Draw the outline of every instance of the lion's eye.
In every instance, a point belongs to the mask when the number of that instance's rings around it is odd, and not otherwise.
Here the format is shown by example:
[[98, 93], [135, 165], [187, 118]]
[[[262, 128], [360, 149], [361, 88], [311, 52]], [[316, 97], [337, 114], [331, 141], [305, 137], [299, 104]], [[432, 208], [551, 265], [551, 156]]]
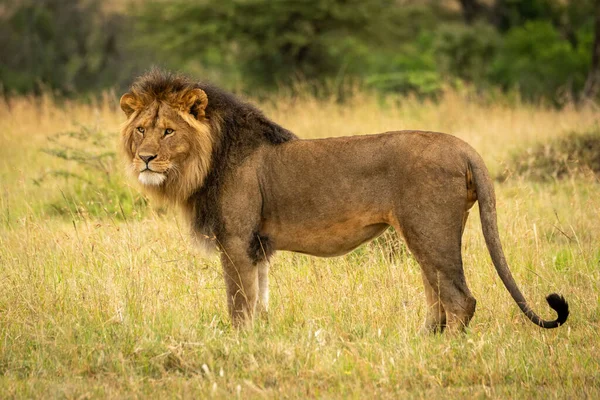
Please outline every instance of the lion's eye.
[[174, 130], [170, 128], [166, 129], [164, 132], [164, 136], [170, 135], [174, 133]]
[[145, 133], [145, 129], [144, 128], [140, 126], [141, 127], [137, 127], [137, 131], [143, 135]]

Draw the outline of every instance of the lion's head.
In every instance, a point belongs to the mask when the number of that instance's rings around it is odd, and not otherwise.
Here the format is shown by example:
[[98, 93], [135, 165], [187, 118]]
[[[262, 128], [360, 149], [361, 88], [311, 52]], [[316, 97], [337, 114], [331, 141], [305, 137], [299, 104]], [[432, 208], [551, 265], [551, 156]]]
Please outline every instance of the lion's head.
[[209, 100], [205, 92], [192, 82], [182, 77], [154, 71], [139, 78], [132, 86], [130, 91], [121, 97], [120, 106], [128, 118], [122, 128], [121, 142], [130, 174], [142, 184], [145, 190], [151, 194], [173, 201], [181, 201], [187, 199], [197, 188], [201, 187], [210, 167], [213, 141], [211, 130], [205, 111]]

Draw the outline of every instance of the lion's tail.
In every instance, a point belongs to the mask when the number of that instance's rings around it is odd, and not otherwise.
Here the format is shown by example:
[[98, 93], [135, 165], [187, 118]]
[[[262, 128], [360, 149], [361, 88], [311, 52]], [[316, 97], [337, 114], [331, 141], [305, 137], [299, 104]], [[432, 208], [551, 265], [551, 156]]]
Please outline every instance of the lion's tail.
[[556, 320], [550, 321], [541, 319], [530, 307], [514, 279], [506, 261], [499, 236], [497, 221], [495, 194], [492, 182], [486, 167], [479, 155], [475, 153], [469, 157], [469, 167], [472, 171], [479, 205], [482, 228], [486, 244], [497, 272], [505, 286], [519, 307], [530, 320], [537, 325], [544, 328], [555, 328], [565, 323], [569, 314], [568, 304], [564, 297], [555, 293], [548, 295], [546, 299], [550, 307], [558, 313]]

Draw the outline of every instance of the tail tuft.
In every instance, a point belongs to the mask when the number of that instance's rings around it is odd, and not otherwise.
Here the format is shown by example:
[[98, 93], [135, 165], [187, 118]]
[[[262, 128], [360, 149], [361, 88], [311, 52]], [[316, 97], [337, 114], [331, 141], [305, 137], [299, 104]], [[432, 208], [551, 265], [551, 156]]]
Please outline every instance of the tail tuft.
[[557, 326], [563, 325], [566, 321], [568, 317], [569, 313], [569, 307], [567, 302], [562, 295], [557, 294], [553, 293], [545, 297], [550, 307], [556, 311], [558, 315], [557, 319], [554, 321], [559, 325]]

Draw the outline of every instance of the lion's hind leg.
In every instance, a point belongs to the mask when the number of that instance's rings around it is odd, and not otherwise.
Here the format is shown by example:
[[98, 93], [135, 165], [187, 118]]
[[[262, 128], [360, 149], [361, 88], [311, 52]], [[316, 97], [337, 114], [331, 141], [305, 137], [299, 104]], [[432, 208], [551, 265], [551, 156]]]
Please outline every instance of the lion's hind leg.
[[[467, 327], [475, 312], [476, 302], [467, 286], [464, 274], [461, 251], [461, 239], [463, 227], [463, 209], [454, 213], [450, 210], [437, 214], [407, 216], [402, 222], [402, 231], [408, 247], [420, 265], [422, 272], [428, 306], [428, 310], [424, 329], [431, 331], [442, 330], [445, 326], [447, 330], [452, 332], [461, 331]], [[428, 224], [421, 223], [428, 218]], [[442, 310], [445, 311], [445, 320], [442, 314]]]
[[[438, 252], [433, 242], [429, 247], [435, 254], [424, 254], [419, 249], [413, 252], [422, 269], [425, 280], [429, 283], [429, 287], [426, 285], [426, 294], [428, 298], [428, 318], [443, 327], [444, 318], [434, 313], [445, 310], [445, 325], [450, 332], [461, 331], [467, 327], [475, 312], [476, 302], [466, 283], [460, 253], [457, 258], [445, 258], [445, 252]], [[438, 307], [436, 303], [441, 301], [442, 307]]]
[[424, 333], [442, 333], [446, 325], [446, 313], [441, 301], [437, 287], [437, 282], [431, 284], [422, 270], [421, 272], [424, 285], [427, 304], [427, 308], [425, 320], [421, 331]]

